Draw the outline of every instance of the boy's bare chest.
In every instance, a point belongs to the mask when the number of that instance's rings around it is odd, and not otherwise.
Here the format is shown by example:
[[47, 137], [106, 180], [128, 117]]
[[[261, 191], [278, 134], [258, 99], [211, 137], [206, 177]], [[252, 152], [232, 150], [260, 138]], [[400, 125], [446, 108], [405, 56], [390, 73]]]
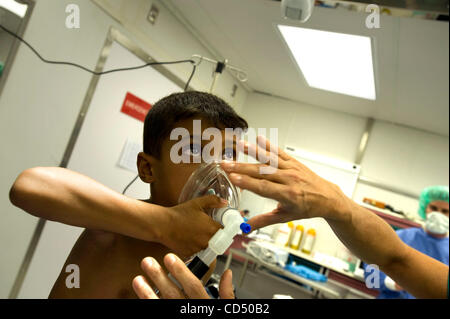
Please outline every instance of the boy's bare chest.
[[159, 244], [143, 241], [115, 234], [112, 240], [104, 240], [99, 242], [95, 236], [81, 236], [67, 259], [66, 264], [75, 264], [79, 265], [80, 273], [80, 288], [67, 288], [65, 284], [65, 272], [61, 272], [50, 297], [56, 297], [60, 296], [64, 298], [137, 298], [132, 288], [132, 281], [134, 277], [144, 274], [140, 266], [142, 259], [148, 256], [154, 257], [163, 266], [163, 258], [170, 250], [166, 247]]

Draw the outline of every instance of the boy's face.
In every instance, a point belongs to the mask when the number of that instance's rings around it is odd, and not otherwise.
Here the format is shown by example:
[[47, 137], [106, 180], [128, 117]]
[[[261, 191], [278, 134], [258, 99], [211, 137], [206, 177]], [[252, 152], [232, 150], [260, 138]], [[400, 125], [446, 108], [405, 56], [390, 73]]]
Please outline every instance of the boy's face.
[[[201, 120], [201, 135], [208, 127], [215, 127], [212, 123], [200, 118], [192, 118], [177, 122], [174, 128], [186, 128], [190, 135], [189, 146], [187, 152], [190, 157], [190, 163], [174, 163], [170, 156], [172, 147], [183, 139], [180, 135], [177, 140], [170, 140], [170, 135], [163, 141], [159, 159], [144, 153], [140, 153], [138, 159], [138, 167], [140, 176], [143, 181], [151, 184], [151, 202], [163, 206], [173, 206], [177, 205], [179, 196], [185, 184], [190, 176], [204, 160], [199, 163], [194, 163], [194, 157], [201, 157], [203, 148], [214, 140], [214, 146], [221, 150], [223, 155], [226, 155], [228, 159], [236, 160], [236, 137], [230, 137], [233, 138], [232, 144], [226, 143], [234, 146], [231, 150], [226, 148], [225, 130], [221, 130], [221, 139], [216, 139], [212, 136], [207, 136], [205, 140], [199, 138], [200, 145], [194, 144], [194, 129], [193, 120]], [[179, 144], [173, 149], [179, 149]]]

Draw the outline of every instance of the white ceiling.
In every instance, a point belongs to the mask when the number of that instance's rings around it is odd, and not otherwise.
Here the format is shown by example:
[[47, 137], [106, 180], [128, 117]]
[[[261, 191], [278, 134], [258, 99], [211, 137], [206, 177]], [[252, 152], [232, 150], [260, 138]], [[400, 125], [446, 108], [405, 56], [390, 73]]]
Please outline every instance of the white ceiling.
[[[331, 9], [316, 7], [310, 20], [304, 24], [290, 22], [281, 18], [279, 2], [263, 0], [169, 0], [194, 28], [198, 36], [207, 42], [217, 52], [231, 64], [247, 71], [249, 79], [248, 84], [251, 89], [283, 97], [308, 104], [366, 117], [371, 117], [401, 124], [448, 136], [449, 131], [449, 24], [445, 22], [386, 16], [381, 16], [381, 29], [368, 29], [364, 26], [367, 14], [338, 9]], [[342, 95], [308, 87], [304, 79], [275, 27], [278, 23], [330, 31], [369, 36], [374, 40], [374, 57], [377, 92], [377, 100], [373, 101]], [[329, 58], [333, 60], [333, 52], [329, 52]]]

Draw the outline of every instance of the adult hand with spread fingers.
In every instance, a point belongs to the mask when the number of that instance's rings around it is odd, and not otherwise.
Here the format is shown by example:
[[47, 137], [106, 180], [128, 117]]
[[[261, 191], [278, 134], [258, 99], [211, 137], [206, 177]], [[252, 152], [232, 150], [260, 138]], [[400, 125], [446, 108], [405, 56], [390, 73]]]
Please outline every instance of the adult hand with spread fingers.
[[367, 264], [375, 264], [404, 289], [416, 297], [421, 298], [443, 298], [448, 297], [448, 281], [449, 267], [442, 263], [414, 249], [402, 242], [390, 225], [375, 214], [359, 205], [346, 196], [336, 185], [318, 176], [307, 167], [278, 148], [274, 148], [264, 137], [258, 137], [257, 145], [241, 142], [241, 147], [245, 154], [252, 156], [262, 163], [250, 163], [222, 162], [222, 167], [228, 174], [232, 182], [239, 187], [253, 192], [259, 195], [276, 200], [279, 204], [273, 211], [259, 214], [253, 217], [248, 221], [253, 230], [273, 224], [306, 218], [321, 217], [325, 219], [341, 242], [355, 255]]
[[347, 198], [338, 186], [318, 176], [307, 167], [278, 148], [271, 146], [269, 141], [262, 137], [258, 137], [258, 145], [254, 145], [244, 142], [242, 146], [244, 152], [248, 155], [252, 154], [257, 159], [269, 163], [274, 163], [278, 166], [270, 169], [268, 164], [256, 164], [232, 162], [222, 162], [222, 167], [229, 175], [230, 179], [236, 186], [253, 192], [259, 195], [277, 200], [279, 204], [275, 210], [252, 218], [250, 222], [252, 229], [257, 229], [271, 224], [285, 222], [298, 219], [315, 217], [336, 218], [340, 212], [339, 208], [348, 204]]

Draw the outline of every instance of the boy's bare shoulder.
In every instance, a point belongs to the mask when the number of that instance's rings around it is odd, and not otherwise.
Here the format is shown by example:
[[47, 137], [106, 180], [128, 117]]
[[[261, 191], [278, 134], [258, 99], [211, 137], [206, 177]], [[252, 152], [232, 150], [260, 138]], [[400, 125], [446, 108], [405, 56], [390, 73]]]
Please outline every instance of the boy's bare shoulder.
[[113, 245], [120, 237], [121, 235], [114, 233], [106, 231], [101, 230], [85, 229], [84, 233], [86, 237], [86, 240], [92, 241], [94, 242], [101, 247], [105, 247]]
[[[134, 277], [142, 273], [140, 266], [142, 259], [148, 256], [152, 256], [162, 265], [162, 260], [164, 256], [169, 250], [168, 248], [156, 243], [147, 242], [122, 235], [105, 231], [98, 230], [86, 229], [81, 235], [71, 251], [61, 272], [53, 288], [49, 298], [135, 298], [137, 297], [132, 289], [131, 283]], [[69, 274], [64, 271], [68, 264], [75, 264], [79, 266], [81, 275], [80, 288], [67, 289], [66, 280]]]

